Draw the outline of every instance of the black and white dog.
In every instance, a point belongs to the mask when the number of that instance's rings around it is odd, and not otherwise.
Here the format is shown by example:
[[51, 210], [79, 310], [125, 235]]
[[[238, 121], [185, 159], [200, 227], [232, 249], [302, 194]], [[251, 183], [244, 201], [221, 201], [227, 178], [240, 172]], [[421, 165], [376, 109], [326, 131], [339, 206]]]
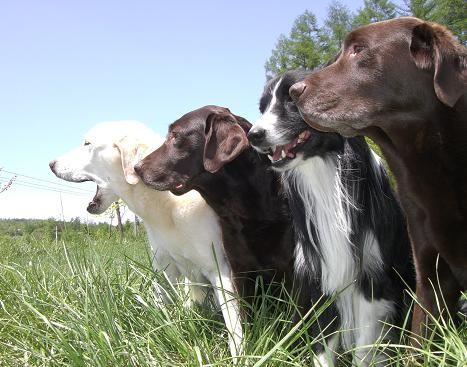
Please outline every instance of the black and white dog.
[[[307, 284], [307, 279], [319, 279], [325, 295], [337, 294], [335, 305], [337, 309], [340, 331], [326, 341], [328, 351], [336, 349], [339, 343], [347, 349], [355, 347], [354, 365], [367, 365], [381, 360], [381, 356], [370, 355], [364, 346], [373, 344], [380, 336], [387, 337], [391, 334], [383, 326], [385, 321], [397, 326], [402, 323], [409, 304], [404, 290], [406, 286], [413, 287], [415, 276], [404, 216], [391, 190], [388, 178], [379, 158], [369, 147], [363, 137], [345, 138], [335, 133], [323, 133], [310, 128], [304, 121], [289, 95], [289, 87], [304, 78], [307, 71], [291, 71], [267, 83], [260, 101], [260, 111], [262, 115], [248, 134], [249, 141], [259, 152], [268, 154], [273, 169], [282, 172], [282, 178], [292, 211], [297, 241], [295, 267], [298, 278]], [[317, 361], [323, 366], [333, 365], [332, 353], [320, 353]]]

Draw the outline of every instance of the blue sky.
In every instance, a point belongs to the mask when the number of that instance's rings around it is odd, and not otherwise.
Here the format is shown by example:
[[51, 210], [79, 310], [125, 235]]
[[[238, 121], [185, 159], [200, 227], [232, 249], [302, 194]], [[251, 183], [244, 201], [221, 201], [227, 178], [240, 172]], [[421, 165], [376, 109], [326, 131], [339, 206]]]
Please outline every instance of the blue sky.
[[[27, 187], [19, 183], [32, 182], [50, 187], [53, 182], [67, 186], [56, 186], [62, 191], [72, 187], [94, 191], [93, 184], [69, 184], [56, 178], [48, 169], [49, 161], [81, 143], [83, 134], [99, 121], [134, 119], [142, 121], [159, 133], [165, 136], [167, 125], [184, 113], [207, 104], [223, 105], [253, 122], [258, 116], [258, 99], [265, 81], [264, 65], [281, 33], [288, 33], [296, 17], [309, 8], [322, 21], [330, 1], [163, 1], [87, 1], [16, 0], [2, 3], [0, 10], [0, 121], [1, 125], [0, 166], [6, 170], [49, 181], [41, 182], [22, 177], [7, 191], [0, 194], [0, 218], [17, 217], [37, 218], [86, 216], [85, 206], [93, 194], [79, 195]], [[363, 5], [363, 1], [343, 1], [352, 11]], [[11, 177], [10, 173], [0, 172], [0, 178]]]

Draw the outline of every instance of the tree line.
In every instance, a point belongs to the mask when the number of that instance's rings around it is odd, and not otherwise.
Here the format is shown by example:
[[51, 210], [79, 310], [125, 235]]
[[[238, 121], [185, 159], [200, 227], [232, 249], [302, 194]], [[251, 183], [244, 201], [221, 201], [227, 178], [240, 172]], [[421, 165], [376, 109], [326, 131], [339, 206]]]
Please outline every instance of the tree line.
[[389, 19], [401, 16], [413, 16], [445, 25], [449, 28], [462, 44], [467, 45], [467, 11], [466, 0], [405, 0], [403, 6], [398, 6], [389, 0], [363, 0], [363, 6], [355, 13], [351, 12], [345, 5], [338, 1], [334, 0], [328, 7], [327, 15], [322, 25], [319, 25], [315, 15], [312, 11], [307, 10], [296, 18], [289, 35], [280, 35], [271, 55], [265, 64], [266, 76], [269, 79], [290, 70], [300, 68], [313, 69], [328, 62], [336, 55], [346, 34], [354, 28], [370, 23]]

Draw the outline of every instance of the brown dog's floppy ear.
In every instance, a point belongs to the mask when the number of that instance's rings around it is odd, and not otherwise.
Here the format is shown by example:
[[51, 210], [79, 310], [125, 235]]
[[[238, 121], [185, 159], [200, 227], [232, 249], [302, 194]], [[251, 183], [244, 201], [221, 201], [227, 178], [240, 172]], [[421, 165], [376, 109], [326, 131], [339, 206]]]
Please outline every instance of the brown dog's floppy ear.
[[128, 184], [134, 185], [138, 183], [140, 179], [136, 173], [134, 169], [135, 164], [139, 162], [145, 155], [147, 151], [148, 147], [140, 143], [134, 139], [126, 137], [115, 143], [115, 146], [119, 149], [123, 171], [125, 179]]
[[233, 160], [248, 147], [248, 142], [246, 134], [242, 128], [237, 122], [234, 116], [228, 113], [213, 113], [208, 116], [205, 129], [206, 139], [203, 158], [204, 167], [208, 172], [215, 173], [225, 164]]
[[467, 61], [467, 53], [464, 47], [456, 42], [451, 33], [440, 25], [423, 23], [413, 28], [410, 49], [413, 58], [417, 66], [422, 69], [434, 69], [434, 90], [439, 100], [448, 106], [453, 107], [461, 96], [466, 93], [467, 73], [466, 67]]

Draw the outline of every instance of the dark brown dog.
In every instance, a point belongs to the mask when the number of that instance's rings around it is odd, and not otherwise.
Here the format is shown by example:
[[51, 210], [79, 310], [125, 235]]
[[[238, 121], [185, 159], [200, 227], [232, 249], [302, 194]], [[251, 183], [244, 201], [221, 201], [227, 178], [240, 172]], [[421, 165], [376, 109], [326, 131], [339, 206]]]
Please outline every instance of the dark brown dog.
[[135, 170], [146, 184], [158, 190], [169, 190], [179, 195], [193, 189], [199, 191], [209, 205], [213, 208], [220, 218], [225, 250], [234, 273], [238, 291], [244, 296], [252, 296], [254, 292], [254, 282], [247, 281], [261, 274], [267, 283], [274, 278], [280, 281], [286, 274], [291, 281], [293, 266], [293, 256], [294, 246], [291, 219], [286, 201], [280, 194], [280, 181], [278, 176], [269, 169], [267, 158], [259, 155], [249, 146], [246, 134], [252, 125], [248, 121], [231, 113], [228, 109], [216, 106], [206, 106], [186, 114], [170, 125], [168, 135], [163, 145], [136, 165]]
[[[299, 279], [293, 288], [294, 257], [295, 241], [289, 206], [282, 189], [281, 181], [279, 175], [270, 169], [270, 163], [266, 155], [259, 155], [249, 144], [246, 136], [252, 125], [243, 118], [233, 114], [226, 108], [215, 106], [206, 106], [186, 114], [171, 124], [164, 144], [137, 164], [135, 170], [145, 183], [157, 190], [169, 190], [176, 194], [182, 194], [192, 189], [197, 190], [214, 210], [219, 217], [222, 230], [223, 244], [234, 275], [235, 284], [239, 293], [250, 302], [255, 294], [255, 279], [261, 275], [266, 285], [273, 281], [284, 281], [288, 289], [295, 296], [299, 311], [307, 311], [313, 302], [323, 302], [321, 287], [317, 280], [309, 279]], [[324, 326], [331, 337], [337, 315], [334, 305], [329, 305], [310, 328], [312, 339], [320, 335]], [[316, 354], [324, 352], [323, 345], [316, 342], [312, 348]]]
[[[452, 313], [456, 312], [460, 291], [467, 288], [467, 164], [466, 51], [443, 26], [413, 18], [406, 17], [376, 23], [357, 29], [347, 35], [340, 54], [335, 62], [291, 87], [290, 92], [308, 124], [323, 131], [336, 131], [346, 136], [367, 135], [379, 144], [397, 180], [399, 196], [407, 217], [417, 272], [417, 295], [422, 305], [434, 315], [438, 315], [438, 306], [432, 283], [438, 289], [438, 278], [448, 310]], [[425, 315], [418, 306], [413, 317], [412, 331], [419, 333]]]

